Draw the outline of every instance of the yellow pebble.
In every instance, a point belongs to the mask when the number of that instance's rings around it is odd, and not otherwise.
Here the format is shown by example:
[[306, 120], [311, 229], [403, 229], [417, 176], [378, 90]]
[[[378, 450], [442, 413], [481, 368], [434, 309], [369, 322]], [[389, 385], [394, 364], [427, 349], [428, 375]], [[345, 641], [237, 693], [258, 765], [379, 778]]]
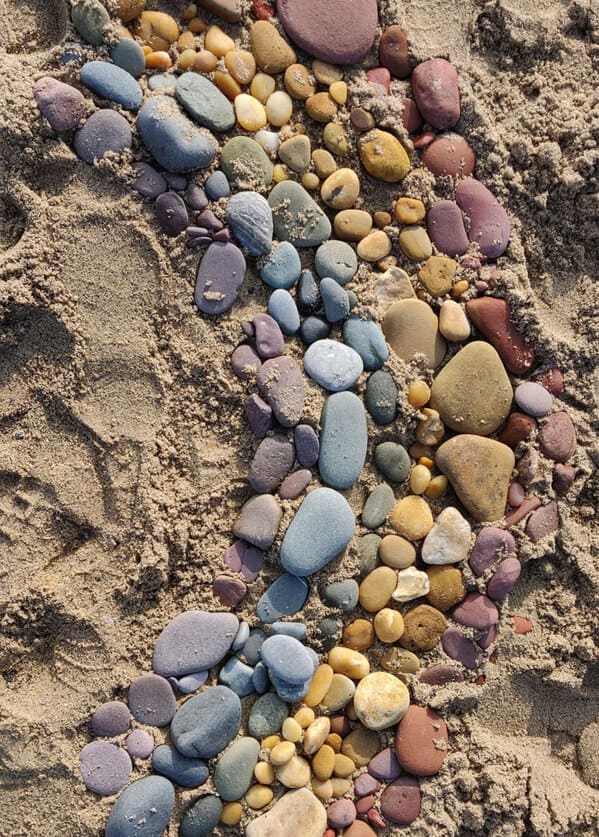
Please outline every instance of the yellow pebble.
[[326, 717], [319, 717], [308, 727], [304, 734], [303, 745], [304, 752], [308, 755], [313, 755], [324, 743], [330, 731], [330, 719]]
[[453, 297], [459, 297], [469, 289], [469, 284], [468, 280], [462, 279], [464, 280], [458, 280], [453, 286], [451, 292]]
[[253, 785], [247, 792], [245, 796], [245, 801], [249, 807], [255, 810], [259, 810], [263, 808], [271, 802], [273, 798], [273, 792], [271, 788], [263, 785]]
[[326, 179], [337, 170], [337, 165], [331, 153], [324, 149], [316, 149], [312, 154], [312, 159], [316, 173], [321, 178]]
[[422, 444], [429, 446], [438, 444], [443, 438], [445, 433], [445, 429], [438, 412], [431, 408], [424, 408], [422, 412], [422, 417], [418, 422], [415, 433], [417, 440]]
[[188, 21], [194, 18], [197, 14], [197, 3], [190, 3], [184, 9], [182, 15], [184, 20]]
[[267, 121], [267, 117], [264, 107], [257, 99], [250, 95], [242, 93], [235, 98], [234, 104], [237, 121], [241, 127], [248, 131], [258, 131], [266, 125]]
[[337, 115], [337, 106], [331, 97], [328, 92], [320, 92], [309, 97], [305, 102], [305, 109], [307, 114], [315, 121], [322, 123], [327, 123]]
[[359, 588], [359, 600], [362, 607], [369, 612], [373, 613], [377, 612], [386, 606], [390, 600], [397, 584], [397, 573], [391, 568], [386, 566], [376, 568], [365, 577], [362, 581]]
[[137, 20], [136, 32], [140, 39], [151, 47], [155, 52], [168, 50], [172, 44], [176, 42], [179, 36], [179, 26], [173, 17], [165, 13], [156, 11], [143, 11]]
[[432, 475], [429, 469], [425, 465], [419, 464], [412, 469], [410, 476], [410, 488], [413, 493], [417, 495], [423, 494], [430, 483]]
[[319, 189], [320, 185], [320, 180], [317, 175], [311, 172], [307, 172], [302, 175], [302, 186], [309, 191], [315, 191]]
[[341, 753], [337, 753], [334, 757], [334, 775], [341, 778], [346, 778], [352, 775], [352, 773], [357, 769], [355, 763], [347, 756]]
[[235, 49], [235, 43], [218, 25], [213, 25], [208, 28], [205, 36], [204, 47], [218, 57], [223, 57], [229, 52]]
[[453, 259], [442, 256], [430, 256], [418, 273], [418, 278], [430, 295], [436, 298], [448, 293], [452, 288], [452, 283], [459, 264]]
[[343, 105], [347, 102], [348, 92], [347, 84], [343, 81], [337, 81], [330, 85], [329, 89], [329, 93], [332, 99], [339, 105]]
[[387, 233], [382, 230], [375, 230], [360, 240], [357, 246], [357, 253], [360, 258], [368, 262], [377, 262], [389, 255], [392, 246], [391, 241]]
[[440, 499], [445, 493], [448, 486], [448, 478], [444, 475], [437, 475], [431, 479], [431, 480], [425, 491], [426, 496], [431, 499]]
[[286, 787], [292, 789], [303, 787], [310, 781], [310, 765], [308, 761], [299, 756], [293, 756], [289, 761], [278, 769], [276, 774], [278, 781]]
[[271, 76], [261, 72], [257, 72], [250, 85], [250, 92], [253, 97], [263, 104], [265, 104], [269, 97], [275, 91], [276, 85], [275, 79]]
[[243, 814], [243, 806], [238, 802], [227, 802], [223, 806], [220, 819], [222, 823], [228, 826], [233, 826], [239, 823]]
[[322, 700], [330, 687], [334, 672], [330, 665], [326, 664], [320, 664], [317, 668], [312, 679], [308, 692], [304, 698], [304, 702], [307, 707], [311, 708], [318, 705]]
[[267, 785], [274, 783], [275, 778], [274, 769], [270, 763], [262, 761], [257, 763], [254, 772], [255, 777], [259, 783]]
[[351, 787], [351, 783], [347, 778], [334, 777], [328, 781], [330, 781], [332, 789], [332, 797], [337, 798], [343, 797], [347, 793], [348, 793]]
[[421, 456], [418, 460], [418, 464], [427, 467], [429, 470], [433, 468], [434, 463], [433, 459], [427, 456]]
[[302, 706], [296, 713], [294, 717], [302, 729], [306, 729], [315, 719], [315, 713], [310, 707], [306, 706]]
[[391, 512], [390, 521], [393, 528], [398, 532], [413, 541], [422, 540], [429, 532], [433, 525], [433, 518], [430, 508], [424, 499], [419, 496], [410, 495], [398, 501]]
[[397, 535], [386, 535], [379, 544], [378, 555], [382, 562], [388, 566], [398, 569], [404, 569], [414, 564], [416, 557], [416, 551], [413, 545], [407, 540]]
[[360, 191], [360, 182], [358, 177], [352, 169], [346, 168], [339, 168], [324, 181], [321, 190], [321, 198], [326, 205], [337, 210], [342, 210], [351, 208], [355, 203], [358, 198]]
[[[228, 99], [234, 102], [237, 97], [242, 94], [242, 88], [234, 78], [227, 72], [217, 70], [214, 75], [214, 81], [216, 85]], [[250, 95], [248, 98], [253, 99]]]
[[427, 383], [423, 380], [419, 379], [411, 382], [408, 388], [408, 400], [411, 405], [415, 407], [420, 408], [426, 405], [430, 399], [431, 391]]
[[288, 170], [286, 166], [282, 164], [276, 164], [273, 168], [273, 182], [278, 183], [288, 180]]
[[275, 734], [276, 735], [271, 735], [263, 739], [261, 743], [261, 749], [268, 750], [272, 750], [281, 740], [280, 736]]
[[287, 91], [295, 100], [305, 100], [316, 92], [316, 88], [308, 70], [304, 65], [295, 63], [286, 68], [284, 76], [284, 83]]
[[353, 650], [342, 646], [337, 646], [329, 651], [328, 658], [328, 662], [335, 673], [343, 674], [352, 679], [360, 679], [368, 674], [370, 670], [369, 660], [359, 652]]
[[317, 59], [312, 62], [312, 70], [317, 81], [325, 85], [329, 86], [334, 83], [343, 79], [343, 72], [340, 67], [328, 63]]
[[340, 735], [331, 732], [327, 738], [325, 743], [329, 746], [336, 752], [340, 752], [343, 741]]
[[164, 51], [154, 51], [147, 55], [145, 61], [146, 68], [151, 69], [168, 70], [172, 65], [172, 61], [170, 55]]
[[177, 65], [181, 70], [187, 70], [191, 68], [194, 64], [196, 56], [196, 52], [195, 49], [184, 49], [180, 54], [178, 58]]
[[324, 743], [314, 755], [312, 759], [312, 768], [316, 776], [321, 780], [329, 779], [333, 773], [335, 762], [336, 752], [328, 745]]
[[379, 640], [386, 643], [393, 643], [398, 641], [402, 634], [404, 629], [403, 618], [399, 612], [388, 608], [384, 608], [376, 614], [374, 621], [374, 628]]
[[336, 122], [330, 122], [323, 128], [323, 143], [328, 151], [335, 156], [340, 157], [348, 155], [350, 148], [346, 133], [342, 125]]
[[208, 73], [214, 71], [217, 66], [217, 58], [212, 53], [204, 49], [197, 52], [194, 62], [194, 67], [198, 72]]
[[368, 729], [377, 731], [388, 728], [397, 723], [405, 714], [409, 707], [410, 701], [409, 691], [406, 686], [400, 679], [389, 673], [379, 671], [369, 675], [358, 686], [354, 700], [355, 709], [362, 724]]
[[180, 52], [189, 49], [194, 49], [195, 51], [196, 43], [195, 36], [190, 32], [186, 30], [179, 37], [177, 43], [178, 48]]
[[290, 742], [295, 743], [301, 739], [302, 733], [302, 728], [295, 718], [287, 717], [283, 723], [281, 731], [283, 738]]
[[279, 766], [285, 764], [296, 754], [295, 744], [289, 741], [282, 741], [273, 748], [270, 753], [270, 759], [272, 765]]
[[254, 77], [256, 72], [256, 63], [254, 57], [251, 52], [244, 50], [232, 50], [225, 55], [225, 66], [236, 81], [242, 85], [249, 85]]
[[351, 700], [355, 692], [355, 684], [350, 678], [343, 674], [337, 673], [333, 677], [330, 688], [321, 703], [323, 710], [328, 714], [342, 710]]
[[400, 197], [396, 203], [394, 209], [396, 219], [399, 223], [409, 225], [415, 224], [424, 219], [426, 212], [423, 202], [419, 200], [406, 197]]
[[361, 651], [367, 650], [372, 644], [374, 640], [374, 630], [370, 621], [363, 619], [356, 619], [344, 627], [342, 637], [344, 645], [354, 650]]
[[293, 111], [293, 101], [286, 91], [279, 90], [271, 94], [268, 98], [266, 104], [266, 113], [268, 121], [272, 126], [280, 127], [289, 122]]
[[330, 799], [333, 795], [333, 788], [331, 780], [320, 780], [314, 775], [313, 775], [310, 782], [313, 793], [320, 799], [323, 801]]

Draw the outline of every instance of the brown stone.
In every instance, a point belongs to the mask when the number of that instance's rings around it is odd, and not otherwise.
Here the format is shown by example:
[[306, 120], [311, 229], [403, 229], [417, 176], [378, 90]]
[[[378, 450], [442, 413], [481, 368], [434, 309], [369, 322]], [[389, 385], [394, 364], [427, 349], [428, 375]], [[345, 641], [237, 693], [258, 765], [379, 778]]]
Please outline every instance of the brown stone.
[[509, 416], [505, 426], [498, 436], [498, 440], [504, 444], [514, 448], [522, 441], [526, 440], [537, 427], [537, 421], [533, 417], [517, 412], [513, 412]]
[[290, 45], [279, 33], [272, 23], [265, 21], [258, 21], [252, 25], [250, 32], [250, 40], [252, 52], [260, 69], [269, 74], [274, 75], [285, 71], [288, 67], [296, 62], [296, 54]]
[[487, 296], [469, 301], [466, 305], [467, 313], [475, 326], [491, 344], [495, 347], [507, 369], [515, 375], [522, 375], [531, 369], [535, 361], [535, 354], [534, 347], [530, 344], [513, 323], [509, 306], [505, 300]]
[[376, 732], [360, 726], [353, 731], [344, 739], [342, 747], [342, 754], [350, 758], [358, 768], [364, 766], [376, 755], [380, 748], [379, 738]]
[[438, 318], [428, 304], [420, 300], [412, 299], [404, 299], [392, 304], [386, 312], [383, 323], [383, 331], [388, 342], [397, 355], [406, 362], [410, 361], [418, 354], [423, 354], [431, 368], [437, 368], [445, 357], [446, 345], [439, 332]]
[[426, 597], [429, 604], [441, 611], [445, 612], [465, 598], [466, 590], [461, 570], [455, 566], [442, 565], [428, 567], [426, 571], [429, 577], [430, 589]]
[[409, 56], [409, 43], [407, 34], [401, 26], [396, 24], [389, 27], [384, 31], [379, 44], [379, 60], [382, 66], [388, 69], [392, 76], [402, 79], [408, 78], [411, 70]]
[[215, 16], [230, 23], [238, 23], [241, 17], [241, 5], [239, 0], [198, 0], [198, 5]]
[[439, 610], [428, 605], [419, 605], [404, 614], [404, 632], [399, 641], [403, 647], [415, 653], [419, 651], [429, 651], [436, 647], [447, 624], [445, 617]]
[[428, 776], [436, 774], [440, 770], [447, 755], [448, 739], [447, 727], [445, 721], [435, 712], [431, 708], [411, 705], [399, 724], [396, 737], [395, 748], [398, 760], [403, 769], [416, 776]]

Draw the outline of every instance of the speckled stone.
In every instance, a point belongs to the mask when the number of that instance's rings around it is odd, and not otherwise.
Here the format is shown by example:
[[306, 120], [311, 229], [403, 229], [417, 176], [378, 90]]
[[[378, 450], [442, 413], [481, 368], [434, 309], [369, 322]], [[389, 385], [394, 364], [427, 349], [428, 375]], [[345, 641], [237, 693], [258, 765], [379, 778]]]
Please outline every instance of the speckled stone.
[[129, 837], [134, 833], [136, 837], [160, 837], [166, 828], [174, 809], [175, 795], [172, 784], [165, 778], [158, 776], [148, 776], [134, 782], [123, 791], [112, 808], [106, 824], [105, 837]]

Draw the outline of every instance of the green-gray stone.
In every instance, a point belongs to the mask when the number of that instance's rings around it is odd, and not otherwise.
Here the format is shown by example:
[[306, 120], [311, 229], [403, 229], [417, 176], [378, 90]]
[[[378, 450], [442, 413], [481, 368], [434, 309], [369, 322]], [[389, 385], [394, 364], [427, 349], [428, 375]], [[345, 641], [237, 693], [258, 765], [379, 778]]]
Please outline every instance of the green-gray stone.
[[325, 618], [320, 621], [316, 627], [317, 638], [320, 642], [324, 651], [327, 651], [339, 643], [341, 632], [342, 627], [340, 622], [332, 618]]
[[396, 415], [397, 388], [390, 373], [384, 370], [376, 370], [368, 379], [365, 396], [367, 410], [377, 425], [384, 426], [394, 422]]
[[221, 155], [221, 168], [233, 189], [242, 190], [259, 190], [267, 186], [272, 182], [273, 172], [273, 165], [263, 148], [255, 141], [249, 137], [239, 136], [230, 140], [224, 145]]
[[224, 801], [234, 801], [240, 799], [247, 791], [252, 781], [254, 768], [257, 762], [260, 748], [259, 742], [255, 739], [250, 737], [244, 737], [235, 741], [220, 758], [216, 766], [214, 774], [214, 781], [215, 789]]
[[358, 602], [359, 590], [357, 582], [353, 579], [348, 579], [344, 581], [335, 582], [328, 585], [322, 590], [321, 597], [324, 602], [332, 607], [339, 608], [344, 612], [348, 612], [354, 610]]
[[273, 692], [268, 692], [259, 698], [253, 705], [250, 712], [248, 724], [248, 729], [251, 735], [259, 739], [263, 738], [269, 735], [279, 732], [283, 722], [288, 714], [288, 706]]
[[393, 483], [401, 483], [407, 478], [410, 470], [411, 464], [410, 456], [404, 447], [398, 443], [389, 441], [378, 445], [375, 449], [374, 456], [376, 466], [387, 479]]
[[362, 536], [358, 541], [358, 556], [360, 571], [362, 577], [368, 574], [376, 567], [378, 548], [382, 538], [378, 535], [372, 533]]
[[[180, 837], [209, 837], [219, 822], [223, 805], [216, 795], [204, 795], [184, 813], [179, 832]], [[137, 825], [132, 823], [132, 829], [122, 833], [134, 834], [137, 829]], [[146, 831], [146, 835], [158, 833]]]
[[370, 494], [364, 506], [362, 514], [362, 522], [364, 526], [370, 529], [375, 529], [383, 525], [395, 503], [395, 498], [392, 488], [386, 483], [381, 483]]
[[71, 8], [71, 17], [74, 27], [85, 41], [91, 45], [98, 46], [103, 44], [106, 27], [111, 23], [109, 13], [99, 0], [80, 0]]
[[222, 92], [207, 77], [195, 72], [185, 72], [176, 80], [175, 93], [177, 99], [197, 124], [216, 132], [228, 131], [235, 123], [235, 114], [232, 104]]
[[293, 181], [288, 180], [277, 184], [270, 193], [268, 201], [273, 213], [275, 236], [279, 241], [285, 240], [297, 247], [315, 247], [330, 238], [332, 229], [329, 219], [301, 185]]

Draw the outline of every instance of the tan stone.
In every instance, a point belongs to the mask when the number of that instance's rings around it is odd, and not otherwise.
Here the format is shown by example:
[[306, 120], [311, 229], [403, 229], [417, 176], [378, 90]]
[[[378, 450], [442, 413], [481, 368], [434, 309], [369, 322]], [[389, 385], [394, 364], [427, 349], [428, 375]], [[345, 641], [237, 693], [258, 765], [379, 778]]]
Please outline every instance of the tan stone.
[[451, 342], [462, 342], [469, 338], [471, 332], [470, 323], [466, 315], [465, 308], [453, 300], [447, 300], [442, 303], [439, 316], [439, 328], [442, 335]]
[[372, 613], [377, 612], [386, 606], [390, 600], [397, 584], [397, 572], [390, 567], [386, 566], [376, 568], [365, 577], [361, 583], [359, 589], [359, 600], [362, 607], [367, 611]]
[[285, 71], [288, 67], [296, 62], [296, 56], [295, 52], [288, 42], [281, 36], [273, 24], [267, 21], [256, 21], [250, 29], [250, 40], [252, 52], [260, 69], [269, 74], [276, 74]]
[[357, 687], [354, 699], [354, 707], [359, 719], [364, 726], [372, 730], [380, 730], [389, 728], [398, 722], [406, 712], [410, 704], [409, 691], [403, 682], [388, 672], [374, 672], [363, 679]]
[[413, 261], [419, 262], [429, 258], [432, 254], [432, 244], [425, 228], [420, 226], [411, 226], [406, 228], [400, 233], [399, 240], [400, 247], [405, 255]]
[[301, 788], [308, 784], [310, 777], [310, 764], [307, 760], [300, 756], [294, 755], [285, 763], [277, 769], [276, 774], [277, 780], [287, 788]]
[[319, 92], [309, 97], [305, 102], [305, 110], [309, 117], [315, 121], [322, 123], [327, 123], [333, 119], [337, 113], [337, 106], [335, 102], [331, 97], [328, 92]]
[[267, 813], [249, 822], [246, 828], [246, 837], [322, 837], [327, 825], [325, 808], [312, 792], [305, 787], [290, 793], [285, 793]]
[[351, 679], [344, 674], [336, 673], [333, 677], [329, 689], [321, 702], [322, 710], [327, 713], [333, 713], [345, 708], [352, 699], [355, 692], [355, 685]]
[[358, 242], [365, 238], [370, 232], [372, 227], [372, 218], [370, 214], [364, 210], [352, 209], [346, 209], [337, 213], [334, 219], [334, 227], [335, 233], [339, 239], [351, 242]]
[[404, 299], [392, 304], [386, 312], [383, 322], [383, 332], [393, 351], [405, 362], [409, 362], [418, 354], [423, 354], [431, 368], [437, 368], [445, 357], [446, 345], [439, 332], [438, 318], [428, 304], [420, 300], [414, 299]]
[[427, 567], [430, 584], [430, 590], [426, 597], [429, 604], [444, 613], [463, 600], [467, 594], [461, 570], [455, 566], [445, 565]]
[[419, 658], [413, 653], [407, 650], [395, 647], [393, 648], [382, 657], [381, 664], [384, 669], [395, 674], [414, 674], [419, 670], [420, 666]]
[[404, 569], [414, 564], [416, 557], [416, 550], [412, 543], [399, 535], [386, 535], [382, 540], [379, 546], [378, 553], [379, 557], [384, 564], [397, 569]]
[[139, 15], [145, 8], [146, 4], [146, 0], [119, 0], [117, 9], [117, 13], [121, 21], [125, 23], [130, 21]]
[[326, 205], [337, 210], [346, 210], [353, 207], [360, 193], [360, 182], [358, 177], [352, 169], [346, 168], [339, 168], [325, 180], [321, 188], [321, 198]]
[[432, 513], [428, 504], [421, 496], [410, 495], [398, 501], [391, 512], [390, 521], [393, 528], [400, 534], [414, 541], [420, 540], [425, 537], [433, 526], [433, 520]]
[[447, 623], [443, 614], [435, 608], [428, 605], [419, 605], [411, 610], [404, 613], [404, 632], [399, 641], [402, 646], [413, 652], [424, 651], [429, 651], [436, 647], [442, 634], [447, 627]]
[[324, 664], [320, 664], [317, 668], [312, 679], [308, 692], [304, 699], [304, 703], [309, 707], [317, 706], [323, 699], [330, 687], [334, 672], [330, 665]]
[[343, 674], [352, 679], [360, 679], [368, 674], [370, 670], [369, 660], [359, 652], [353, 650], [342, 646], [336, 646], [328, 652], [328, 662], [335, 673]]
[[357, 727], [344, 739], [342, 747], [342, 753], [350, 758], [354, 762], [357, 767], [365, 766], [374, 756], [379, 751], [380, 747], [378, 736], [375, 732], [364, 727]]
[[457, 271], [458, 265], [455, 260], [444, 256], [430, 256], [425, 264], [420, 270], [418, 274], [419, 279], [430, 295], [436, 298], [444, 295], [451, 291], [453, 279]]
[[285, 87], [290, 96], [294, 99], [299, 100], [305, 100], [316, 93], [316, 86], [307, 68], [302, 64], [294, 63], [287, 67], [285, 71], [284, 80]]
[[416, 224], [425, 218], [426, 210], [423, 202], [417, 199], [406, 197], [399, 198], [394, 207], [394, 211], [396, 219], [399, 223], [409, 225]]
[[337, 165], [334, 158], [330, 152], [325, 149], [316, 149], [312, 154], [312, 159], [316, 174], [321, 178], [326, 179], [337, 170]]
[[358, 651], [363, 651], [368, 649], [372, 644], [374, 640], [374, 630], [372, 624], [368, 620], [362, 619], [357, 619], [344, 627], [342, 635], [343, 644], [348, 647]]
[[362, 239], [357, 246], [357, 254], [363, 260], [369, 262], [377, 262], [386, 257], [391, 251], [391, 241], [387, 233], [382, 230], [375, 230]]
[[405, 299], [415, 299], [415, 293], [408, 274], [403, 270], [394, 266], [390, 266], [376, 282], [375, 287], [375, 295], [380, 305], [386, 306], [398, 301]]

